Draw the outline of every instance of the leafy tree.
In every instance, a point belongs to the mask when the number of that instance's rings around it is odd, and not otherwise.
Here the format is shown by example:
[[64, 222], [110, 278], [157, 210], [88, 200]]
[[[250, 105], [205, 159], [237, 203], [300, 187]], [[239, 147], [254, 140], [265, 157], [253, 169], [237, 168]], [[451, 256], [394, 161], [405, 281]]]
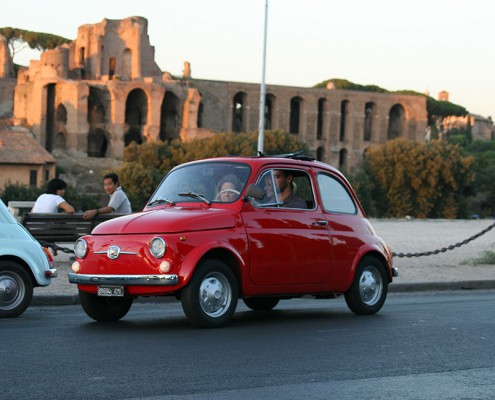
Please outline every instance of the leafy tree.
[[471, 204], [473, 212], [485, 217], [491, 217], [495, 216], [495, 185], [492, 183], [495, 182], [495, 142], [478, 141], [474, 141], [467, 147], [466, 151], [474, 157], [473, 170], [475, 176], [473, 185], [474, 191], [474, 195]]
[[32, 49], [36, 49], [42, 51], [49, 49], [52, 49], [63, 44], [72, 42], [71, 40], [60, 36], [46, 33], [29, 31], [17, 28], [8, 27], [0, 28], [0, 34], [4, 36], [7, 40], [8, 45], [10, 49], [12, 58], [20, 51], [28, 46]]
[[[163, 177], [174, 167], [183, 163], [200, 159], [230, 155], [250, 156], [256, 154], [257, 144], [257, 132], [251, 133], [220, 133], [208, 138], [199, 139], [183, 142], [177, 139], [169, 143], [159, 142], [149, 142], [139, 145], [133, 143], [124, 150], [124, 161], [117, 172], [121, 182], [135, 210], [142, 209]], [[307, 145], [297, 141], [296, 136], [280, 131], [266, 131], [264, 146], [266, 154], [279, 154], [302, 150], [307, 151]]]
[[466, 192], [473, 180], [472, 166], [473, 158], [469, 156], [464, 156], [460, 147], [443, 141], [433, 141], [425, 144], [399, 139], [395, 139], [384, 144], [370, 147], [366, 153], [361, 171], [350, 178], [360, 197], [363, 201], [363, 205], [369, 214], [378, 217], [402, 217], [409, 215], [418, 218], [446, 218], [467, 217], [467, 211]]

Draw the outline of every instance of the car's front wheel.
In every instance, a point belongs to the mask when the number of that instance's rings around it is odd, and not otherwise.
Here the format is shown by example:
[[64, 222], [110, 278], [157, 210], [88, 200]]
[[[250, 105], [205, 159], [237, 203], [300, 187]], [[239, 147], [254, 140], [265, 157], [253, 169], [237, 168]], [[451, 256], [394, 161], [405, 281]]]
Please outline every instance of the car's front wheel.
[[265, 311], [273, 309], [279, 302], [279, 299], [275, 297], [271, 298], [272, 297], [259, 297], [257, 298], [247, 298], [243, 299], [244, 302], [249, 309], [256, 311]]
[[22, 314], [27, 309], [31, 302], [33, 294], [33, 283], [27, 271], [22, 266], [15, 262], [11, 261], [0, 261], [0, 318], [5, 318], [16, 317]]
[[219, 260], [212, 259], [208, 259], [201, 262], [197, 267], [195, 272], [187, 286], [182, 291], [181, 296], [182, 306], [185, 313], [192, 324], [199, 327], [210, 328], [220, 327], [230, 320], [234, 313], [237, 305], [238, 297], [238, 287], [236, 278], [233, 272], [226, 264]]
[[386, 299], [388, 288], [388, 281], [383, 263], [378, 259], [371, 256], [367, 256], [362, 259], [358, 265], [352, 285], [345, 294], [345, 299], [350, 310], [357, 314], [373, 314], [379, 311], [382, 307]]
[[133, 303], [133, 299], [124, 297], [103, 297], [82, 291], [79, 291], [79, 297], [81, 305], [88, 316], [97, 321], [106, 322], [119, 320], [127, 314]]

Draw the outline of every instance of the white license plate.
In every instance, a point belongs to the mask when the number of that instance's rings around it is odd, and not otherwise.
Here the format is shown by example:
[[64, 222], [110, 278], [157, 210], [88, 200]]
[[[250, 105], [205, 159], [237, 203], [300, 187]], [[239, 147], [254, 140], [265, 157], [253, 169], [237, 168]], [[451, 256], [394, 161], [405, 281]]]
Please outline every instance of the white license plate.
[[98, 296], [113, 297], [123, 297], [124, 295], [124, 286], [98, 286]]

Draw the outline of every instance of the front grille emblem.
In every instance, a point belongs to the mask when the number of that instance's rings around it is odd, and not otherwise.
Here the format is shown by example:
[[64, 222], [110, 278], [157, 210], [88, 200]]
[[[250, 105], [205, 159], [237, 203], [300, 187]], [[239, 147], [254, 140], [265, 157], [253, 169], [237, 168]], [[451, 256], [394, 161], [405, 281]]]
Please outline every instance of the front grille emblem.
[[119, 257], [120, 253], [120, 248], [117, 246], [112, 245], [112, 246], [109, 247], [107, 251], [107, 255], [109, 259], [116, 259]]

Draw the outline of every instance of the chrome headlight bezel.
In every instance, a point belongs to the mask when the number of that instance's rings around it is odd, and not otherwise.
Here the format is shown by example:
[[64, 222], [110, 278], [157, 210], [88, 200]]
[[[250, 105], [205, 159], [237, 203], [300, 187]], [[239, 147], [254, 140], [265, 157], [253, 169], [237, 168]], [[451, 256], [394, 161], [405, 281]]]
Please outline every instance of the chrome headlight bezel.
[[162, 258], [165, 254], [167, 247], [166, 241], [162, 238], [160, 237], [156, 237], [151, 240], [149, 245], [151, 254], [155, 257], [158, 258]]
[[77, 239], [74, 245], [74, 252], [77, 258], [84, 258], [87, 254], [88, 250], [88, 246], [87, 242], [84, 239], [80, 238], [78, 239]]

